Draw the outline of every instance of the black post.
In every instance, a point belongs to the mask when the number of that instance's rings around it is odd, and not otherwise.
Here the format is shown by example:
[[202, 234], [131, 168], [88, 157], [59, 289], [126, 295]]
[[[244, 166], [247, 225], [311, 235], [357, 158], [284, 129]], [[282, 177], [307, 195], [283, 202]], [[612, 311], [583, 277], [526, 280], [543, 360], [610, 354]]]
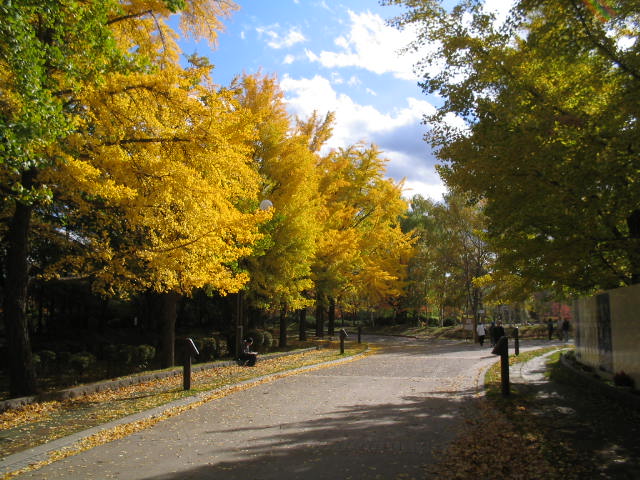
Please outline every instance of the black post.
[[519, 354], [519, 328], [516, 326], [514, 329], [513, 336], [514, 334], [514, 343], [515, 355], [518, 356]]
[[344, 354], [344, 341], [347, 336], [348, 336], [345, 330], [343, 329], [341, 329], [339, 333], [340, 339], [340, 354]]
[[504, 354], [501, 354], [501, 378], [502, 396], [510, 396], [510, 390], [509, 367], [509, 362], [508, 353], [505, 352]]
[[361, 344], [362, 325], [358, 325], [358, 344]]
[[191, 353], [187, 351], [185, 354], [183, 369], [183, 390], [191, 390]]
[[191, 390], [191, 371], [192, 355], [199, 355], [199, 352], [191, 338], [187, 338], [185, 341], [185, 354], [183, 372], [183, 390]]
[[506, 336], [502, 336], [498, 341], [496, 345], [492, 351], [492, 354], [501, 356], [501, 376], [502, 396], [510, 396], [509, 373], [508, 344], [508, 339]]

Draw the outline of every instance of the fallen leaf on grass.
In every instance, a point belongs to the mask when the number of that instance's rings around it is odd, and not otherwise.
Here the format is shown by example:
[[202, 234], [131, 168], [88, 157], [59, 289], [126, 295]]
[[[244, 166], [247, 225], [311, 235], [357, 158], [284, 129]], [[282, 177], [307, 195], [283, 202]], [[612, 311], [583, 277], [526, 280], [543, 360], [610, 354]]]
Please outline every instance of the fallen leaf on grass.
[[[2, 480], [6, 480], [26, 472], [36, 470], [56, 461], [148, 428], [164, 420], [218, 398], [265, 383], [296, 374], [329, 367], [333, 364], [317, 364], [331, 360], [342, 360], [341, 363], [351, 362], [364, 357], [348, 357], [337, 355], [334, 351], [320, 350], [274, 359], [270, 359], [259, 363], [259, 368], [251, 368], [231, 366], [214, 369], [220, 371], [204, 371], [195, 376], [201, 380], [200, 390], [205, 390], [199, 400], [184, 406], [168, 408], [162, 414], [102, 431], [84, 439], [67, 448], [51, 453], [49, 458], [14, 472], [3, 475]], [[106, 411], [104, 404], [112, 405], [117, 401], [131, 400], [131, 395], [137, 396], [150, 389], [157, 391], [159, 387], [170, 388], [169, 392], [179, 396], [189, 395], [190, 393], [177, 390], [176, 384], [181, 384], [181, 379], [169, 378], [126, 387], [118, 390], [100, 392], [64, 402], [56, 407], [60, 410], [61, 405], [70, 410], [81, 405], [96, 405], [100, 411]], [[270, 376], [240, 385], [234, 383], [252, 378], [263, 377], [270, 374]], [[226, 383], [232, 385], [227, 388], [206, 392]], [[140, 408], [140, 403], [136, 402], [136, 412], [146, 408]], [[156, 397], [159, 395], [148, 395], [147, 398]], [[224, 379], [221, 383], [220, 378]]]

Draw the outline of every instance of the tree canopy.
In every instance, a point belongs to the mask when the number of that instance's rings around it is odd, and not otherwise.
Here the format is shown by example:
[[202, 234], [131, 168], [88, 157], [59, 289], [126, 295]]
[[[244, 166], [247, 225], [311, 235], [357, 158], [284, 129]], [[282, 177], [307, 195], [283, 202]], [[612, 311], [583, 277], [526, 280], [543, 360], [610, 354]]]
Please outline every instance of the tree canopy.
[[428, 137], [442, 162], [440, 173], [451, 189], [459, 188], [484, 201], [490, 246], [498, 253], [497, 269], [534, 281], [538, 288], [587, 292], [597, 288], [610, 288], [640, 281], [640, 219], [638, 133], [638, 1], [620, 1], [610, 19], [593, 14], [584, 1], [570, 0], [547, 2], [531, 0], [517, 2], [504, 25], [483, 8], [483, 2], [464, 1], [446, 9], [441, 1], [388, 1], [408, 7], [406, 13], [395, 20], [398, 25], [415, 25], [420, 29], [414, 48], [435, 47], [417, 67], [424, 92], [440, 94], [444, 100], [437, 113], [425, 120], [431, 127]]

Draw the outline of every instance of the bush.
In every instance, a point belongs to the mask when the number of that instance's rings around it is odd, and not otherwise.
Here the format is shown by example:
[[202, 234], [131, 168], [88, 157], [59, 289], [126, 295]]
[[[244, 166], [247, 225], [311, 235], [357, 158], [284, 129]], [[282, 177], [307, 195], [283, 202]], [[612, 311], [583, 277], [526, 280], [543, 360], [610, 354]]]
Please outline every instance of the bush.
[[427, 326], [432, 327], [438, 327], [440, 326], [440, 322], [438, 318], [437, 318], [432, 317], [427, 320]]
[[199, 350], [200, 352], [199, 359], [204, 362], [215, 360], [218, 356], [218, 343], [215, 337], [205, 337], [199, 340]]
[[148, 369], [156, 354], [156, 350], [153, 346], [144, 344], [133, 347], [132, 358], [133, 363], [136, 369], [143, 370]]
[[625, 372], [621, 371], [614, 375], [613, 380], [615, 385], [617, 386], [635, 388], [635, 383], [634, 379]]
[[91, 366], [95, 364], [96, 360], [95, 356], [88, 352], [79, 352], [71, 356], [69, 361], [71, 366], [79, 375], [83, 375]]
[[261, 349], [264, 344], [264, 332], [259, 330], [249, 330], [246, 335], [245, 338], [249, 338], [249, 337], [253, 339], [253, 347], [256, 351], [257, 350]]
[[33, 353], [32, 355], [32, 359], [33, 365], [36, 371], [36, 372], [40, 373], [42, 370], [41, 371], [42, 365], [42, 360], [39, 354], [37, 353]]
[[56, 362], [57, 357], [55, 352], [48, 350], [42, 350], [36, 354], [39, 359], [39, 370], [41, 374], [48, 374], [54, 370], [54, 366]]
[[57, 366], [60, 371], [65, 370], [70, 366], [70, 362], [72, 355], [70, 352], [67, 351], [57, 352]]
[[268, 331], [264, 331], [263, 334], [264, 339], [263, 342], [263, 347], [265, 351], [267, 351], [272, 347], [274, 342], [273, 337], [273, 335]]
[[134, 362], [134, 358], [136, 353], [136, 347], [131, 345], [122, 344], [117, 346], [117, 357], [116, 362], [121, 365], [132, 366]]

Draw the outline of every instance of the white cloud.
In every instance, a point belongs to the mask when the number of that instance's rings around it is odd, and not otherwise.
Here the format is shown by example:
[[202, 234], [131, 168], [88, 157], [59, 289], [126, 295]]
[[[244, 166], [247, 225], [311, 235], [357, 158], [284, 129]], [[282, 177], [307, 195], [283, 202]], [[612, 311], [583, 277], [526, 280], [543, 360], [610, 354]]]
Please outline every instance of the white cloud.
[[406, 177], [407, 198], [417, 193], [439, 200], [444, 188], [433, 168], [434, 160], [427, 145], [421, 138], [425, 127], [420, 123], [425, 114], [434, 112], [435, 108], [427, 101], [407, 97], [405, 106], [388, 113], [383, 113], [371, 105], [360, 105], [347, 95], [337, 92], [327, 78], [317, 75], [312, 78], [293, 79], [286, 74], [279, 84], [284, 91], [290, 112], [302, 118], [307, 118], [315, 110], [322, 115], [329, 111], [335, 112], [336, 118], [332, 138], [327, 142], [326, 149], [345, 147], [362, 141], [367, 144], [374, 143], [379, 146], [390, 161], [388, 165], [388, 174], [398, 181]]
[[377, 93], [373, 90], [370, 88], [366, 88], [366, 92], [371, 95], [373, 96], [377, 96]]
[[351, 76], [348, 81], [348, 85], [353, 87], [354, 86], [358, 86], [362, 84], [361, 80], [356, 76]]
[[506, 19], [509, 12], [514, 5], [515, 4], [515, 0], [485, 0], [483, 7], [486, 12], [494, 13], [496, 16], [496, 26], [502, 25]]
[[405, 181], [403, 191], [403, 197], [409, 199], [418, 194], [425, 198], [430, 198], [435, 201], [442, 201], [448, 190], [445, 184], [437, 177], [432, 183], [421, 181], [411, 181], [409, 180]]
[[283, 64], [287, 64], [285, 65], [291, 64], [295, 61], [295, 57], [293, 55], [289, 54], [285, 56], [285, 57], [283, 60]]
[[327, 68], [346, 67], [354, 66], [368, 70], [378, 74], [391, 73], [399, 79], [416, 80], [417, 76], [413, 72], [413, 66], [422, 56], [414, 53], [401, 54], [400, 51], [417, 37], [414, 28], [408, 28], [401, 30], [386, 25], [384, 19], [378, 15], [369, 12], [357, 13], [349, 10], [350, 24], [350, 31], [345, 35], [337, 37], [334, 41], [337, 51], [331, 51], [323, 50], [318, 54], [307, 49], [307, 56], [310, 61], [319, 63]]
[[256, 30], [260, 36], [265, 36], [270, 39], [267, 43], [268, 46], [274, 49], [288, 48], [298, 43], [305, 42], [307, 39], [301, 32], [299, 28], [295, 27], [290, 28], [288, 32], [283, 35], [276, 31], [281, 27], [277, 24], [265, 27], [257, 27]]
[[332, 10], [328, 5], [325, 0], [322, 0], [319, 5], [323, 8], [328, 11], [333, 12], [333, 8]]

